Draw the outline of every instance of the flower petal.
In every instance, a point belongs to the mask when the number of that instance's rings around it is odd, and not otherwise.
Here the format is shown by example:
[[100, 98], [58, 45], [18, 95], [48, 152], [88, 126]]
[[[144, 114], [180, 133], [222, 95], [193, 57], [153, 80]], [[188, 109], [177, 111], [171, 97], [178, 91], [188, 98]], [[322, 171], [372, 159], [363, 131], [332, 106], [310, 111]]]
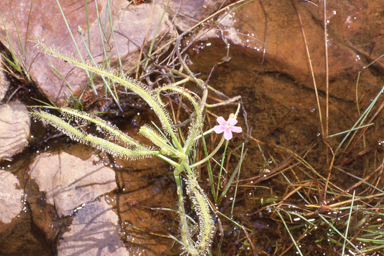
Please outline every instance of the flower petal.
[[230, 129], [225, 129], [224, 132], [224, 137], [227, 141], [228, 140], [232, 139], [232, 133]]
[[236, 125], [238, 121], [237, 120], [233, 118], [229, 118], [227, 122], [228, 125], [232, 126]]
[[237, 133], [241, 133], [242, 132], [242, 128], [241, 127], [233, 126], [232, 128], [231, 126], [231, 131]]
[[217, 121], [220, 125], [225, 126], [227, 125], [227, 123], [223, 117], [221, 116], [217, 118]]
[[214, 131], [219, 134], [223, 132], [225, 129], [225, 127], [220, 125], [216, 125], [214, 128]]

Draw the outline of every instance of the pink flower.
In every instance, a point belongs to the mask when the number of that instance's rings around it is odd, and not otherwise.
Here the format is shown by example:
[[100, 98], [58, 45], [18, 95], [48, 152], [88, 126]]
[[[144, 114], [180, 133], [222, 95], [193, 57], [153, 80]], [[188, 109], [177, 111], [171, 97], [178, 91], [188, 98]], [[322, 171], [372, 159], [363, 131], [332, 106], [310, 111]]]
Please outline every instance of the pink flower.
[[239, 133], [243, 132], [241, 127], [233, 126], [238, 122], [237, 120], [233, 118], [229, 118], [228, 121], [224, 121], [226, 120], [222, 117], [218, 117], [216, 121], [220, 124], [214, 127], [214, 131], [219, 134], [223, 132], [224, 132], [224, 137], [227, 141], [228, 140], [232, 139], [232, 132]]

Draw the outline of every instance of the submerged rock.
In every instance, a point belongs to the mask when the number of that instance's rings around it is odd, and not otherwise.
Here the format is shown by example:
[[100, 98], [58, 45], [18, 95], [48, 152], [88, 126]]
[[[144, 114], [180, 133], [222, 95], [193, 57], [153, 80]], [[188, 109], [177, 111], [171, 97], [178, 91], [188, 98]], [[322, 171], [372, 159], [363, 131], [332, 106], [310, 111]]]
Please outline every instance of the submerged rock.
[[[326, 92], [326, 66], [322, 4], [317, 6], [308, 2], [298, 1], [298, 6], [288, 1], [278, 1], [262, 4], [258, 1], [250, 1], [231, 12], [221, 13], [218, 26], [213, 28], [208, 23], [195, 33], [189, 41], [197, 41], [193, 48], [194, 52], [190, 51], [196, 67], [195, 72], [204, 72], [211, 69], [215, 63], [224, 63], [223, 58], [233, 57], [226, 68], [232, 71], [244, 70], [256, 77], [259, 71], [263, 74], [268, 73], [276, 73], [285, 76], [301, 86], [313, 90], [315, 80], [318, 91]], [[378, 68], [380, 72], [384, 72], [384, 58], [381, 58], [384, 41], [378, 39], [383, 32], [381, 13], [384, 8], [382, 1], [372, 1], [362, 0], [356, 4], [333, 2], [328, 3], [328, 36], [327, 40], [328, 56], [329, 96], [346, 101], [356, 101], [356, 89], [360, 95], [364, 95], [365, 104], [369, 104], [369, 99], [374, 98], [380, 89], [382, 83], [375, 74], [375, 70], [362, 68], [375, 59], [379, 58], [372, 66]], [[366, 70], [361, 77], [357, 89], [355, 76], [362, 70]], [[314, 75], [313, 79], [307, 53], [306, 46], [309, 52]], [[194, 55], [202, 55], [200, 61], [195, 59]], [[299, 10], [302, 23], [301, 27], [297, 10]], [[302, 38], [304, 30], [306, 41]], [[259, 81], [258, 86], [265, 86]], [[247, 89], [253, 87], [248, 84]]]
[[96, 255], [107, 255], [124, 256], [129, 254], [121, 240], [119, 234], [119, 219], [117, 215], [113, 210], [112, 206], [107, 204], [103, 197], [99, 200], [85, 204], [85, 206], [78, 209], [76, 213], [69, 231], [64, 234], [62, 239], [58, 248], [58, 256], [75, 255], [91, 256]]
[[30, 118], [29, 113], [27, 109], [24, 105], [17, 101], [8, 104], [0, 105], [0, 160], [5, 158], [9, 158], [23, 150], [28, 144], [28, 140], [30, 132]]
[[64, 152], [58, 155], [44, 154], [35, 159], [30, 168], [30, 176], [36, 181], [41, 191], [45, 191], [48, 204], [55, 205], [59, 218], [68, 215], [72, 215], [77, 208], [96, 199], [100, 196], [117, 188], [114, 171], [102, 164], [95, 164], [99, 159], [94, 154], [88, 160], [84, 160]]
[[22, 210], [22, 204], [21, 202], [23, 194], [23, 190], [16, 188], [20, 185], [18, 180], [12, 173], [5, 171], [0, 171], [0, 222], [6, 223], [10, 223], [13, 218]]

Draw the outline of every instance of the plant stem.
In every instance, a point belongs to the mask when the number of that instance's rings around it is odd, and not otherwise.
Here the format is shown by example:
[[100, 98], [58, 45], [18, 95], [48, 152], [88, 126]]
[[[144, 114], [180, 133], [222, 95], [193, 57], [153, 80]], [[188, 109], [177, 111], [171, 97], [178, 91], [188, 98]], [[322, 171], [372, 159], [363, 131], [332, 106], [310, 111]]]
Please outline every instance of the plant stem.
[[[197, 166], [202, 164], [207, 161], [215, 155], [218, 150], [219, 150], [222, 145], [224, 141], [224, 137], [222, 137], [222, 138], [218, 145], [208, 156], [196, 163], [189, 166], [190, 168], [194, 168], [197, 167]], [[227, 142], [228, 144], [228, 141]]]
[[215, 202], [217, 202], [218, 195], [220, 186], [220, 181], [223, 168], [225, 157], [226, 152], [229, 141], [227, 139], [225, 146], [220, 167], [220, 170], [218, 179], [217, 190], [215, 196]]

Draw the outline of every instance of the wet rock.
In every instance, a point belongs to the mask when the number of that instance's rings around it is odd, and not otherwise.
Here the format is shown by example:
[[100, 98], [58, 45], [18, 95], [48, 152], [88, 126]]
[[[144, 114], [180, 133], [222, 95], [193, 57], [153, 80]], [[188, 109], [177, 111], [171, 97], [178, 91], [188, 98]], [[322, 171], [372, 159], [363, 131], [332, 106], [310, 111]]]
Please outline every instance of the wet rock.
[[22, 210], [22, 204], [21, 202], [23, 194], [23, 190], [16, 188], [20, 185], [18, 180], [12, 173], [5, 171], [0, 171], [0, 221], [4, 223], [10, 223], [13, 218]]
[[40, 190], [46, 192], [47, 202], [55, 206], [57, 212], [60, 217], [73, 214], [76, 208], [94, 200], [98, 197], [106, 193], [116, 189], [115, 175], [114, 171], [102, 164], [95, 164], [99, 159], [94, 155], [86, 161], [64, 152], [58, 155], [44, 154], [40, 155], [31, 165], [30, 170], [30, 174], [39, 186]]
[[8, 158], [21, 151], [28, 145], [28, 140], [30, 132], [30, 118], [29, 113], [27, 109], [24, 105], [19, 102], [15, 101], [8, 104], [0, 105], [0, 159]]
[[[84, 71], [56, 58], [41, 53], [41, 48], [37, 46], [35, 38], [41, 40], [43, 44], [80, 59], [57, 4], [41, 0], [34, 1], [31, 7], [30, 0], [15, 1], [0, 5], [0, 10], [4, 18], [7, 31], [10, 37], [10, 41], [13, 48], [19, 56], [23, 56], [18, 36], [19, 33], [23, 45], [26, 49], [26, 57], [20, 60], [40, 89], [46, 96], [58, 105], [66, 105], [65, 96], [69, 97], [72, 93], [60, 76], [55, 72], [50, 63], [58, 70], [71, 86], [75, 94], [81, 93], [88, 79]], [[138, 53], [145, 39], [145, 45], [149, 45], [156, 31], [157, 26], [164, 10], [157, 4], [152, 14], [150, 26], [146, 35], [149, 14], [151, 10], [151, 4], [128, 5], [128, 1], [111, 1], [111, 8], [113, 27], [115, 32], [116, 44], [113, 41], [113, 37], [109, 37], [110, 42], [104, 42], [112, 63], [117, 63], [116, 52], [116, 45], [124, 67], [129, 68], [139, 60]], [[88, 54], [77, 28], [81, 28], [84, 39], [88, 44], [87, 20], [90, 28], [91, 51], [97, 62], [103, 61], [103, 46], [99, 29], [95, 2], [88, 2], [88, 16], [87, 18], [84, 2], [70, 0], [61, 6], [76, 42], [84, 59], [88, 59]], [[159, 44], [164, 44], [173, 33], [172, 24], [166, 13], [156, 37], [163, 40]], [[97, 1], [101, 20], [106, 20], [106, 0]], [[5, 35], [4, 27], [0, 26], [1, 42], [9, 48]], [[109, 34], [108, 27], [103, 27], [105, 34]], [[14, 24], [17, 24], [18, 34]]]
[[76, 213], [69, 231], [64, 234], [58, 248], [58, 256], [75, 255], [87, 255], [91, 256], [96, 255], [111, 255], [118, 256], [129, 255], [118, 234], [119, 230], [119, 219], [111, 206], [107, 204], [103, 197], [99, 200], [85, 204], [85, 206], [79, 209]]

